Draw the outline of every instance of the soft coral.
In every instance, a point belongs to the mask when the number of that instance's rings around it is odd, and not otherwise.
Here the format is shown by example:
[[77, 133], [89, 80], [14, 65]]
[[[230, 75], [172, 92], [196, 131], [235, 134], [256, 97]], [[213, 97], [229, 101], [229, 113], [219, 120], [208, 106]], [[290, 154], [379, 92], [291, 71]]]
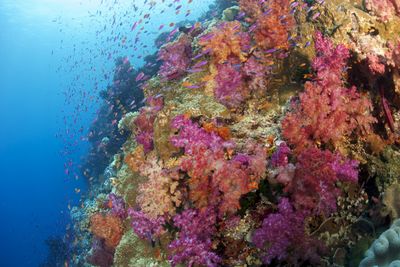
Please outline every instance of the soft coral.
[[324, 38], [320, 32], [317, 32], [315, 36], [315, 47], [317, 51], [317, 56], [313, 61], [312, 65], [317, 74], [314, 80], [305, 84], [305, 91], [299, 95], [299, 102], [293, 104], [293, 110], [287, 114], [282, 123], [282, 132], [284, 137], [291, 144], [295, 146], [295, 151], [299, 152], [305, 148], [310, 147], [323, 143], [330, 143], [337, 147], [343, 142], [345, 137], [349, 136], [354, 130], [359, 129], [361, 133], [372, 132], [371, 125], [375, 120], [369, 113], [372, 106], [371, 102], [365, 97], [358, 93], [355, 87], [348, 88], [344, 87], [344, 81], [343, 77], [349, 54], [348, 49], [342, 45], [334, 46], [331, 40]]

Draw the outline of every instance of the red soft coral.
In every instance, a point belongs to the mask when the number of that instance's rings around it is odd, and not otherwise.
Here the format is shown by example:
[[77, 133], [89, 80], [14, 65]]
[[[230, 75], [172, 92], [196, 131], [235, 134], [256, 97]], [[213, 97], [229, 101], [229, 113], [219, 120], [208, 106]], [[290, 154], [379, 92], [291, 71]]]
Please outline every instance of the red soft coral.
[[298, 103], [294, 103], [292, 111], [288, 113], [282, 123], [282, 129], [283, 137], [291, 144], [295, 146], [295, 151], [298, 152], [308, 147], [312, 147], [322, 143], [330, 143], [337, 147], [354, 131], [358, 129], [360, 133], [364, 133], [371, 132], [371, 125], [375, 120], [369, 113], [372, 106], [370, 100], [358, 93], [355, 87], [347, 88], [344, 87], [343, 74], [349, 54], [348, 50], [342, 45], [334, 47], [332, 42], [328, 39], [324, 38], [321, 33], [317, 32], [315, 38], [316, 48], [318, 55], [313, 61], [313, 67], [317, 73], [314, 81], [305, 83], [305, 91], [299, 95], [300, 100]]
[[147, 104], [145, 107], [141, 108], [140, 113], [134, 122], [137, 128], [136, 133], [136, 141], [143, 146], [146, 153], [153, 149], [153, 140], [154, 130], [153, 125], [156, 118], [158, 111], [162, 110], [163, 104], [163, 97], [149, 97], [147, 100]]
[[277, 0], [275, 1], [271, 1], [267, 6], [267, 11], [259, 15], [256, 22], [256, 26], [254, 36], [254, 38], [258, 46], [264, 49], [278, 48], [287, 49], [289, 48], [289, 39], [290, 33], [293, 28], [295, 24], [294, 17], [290, 13], [290, 0]]
[[90, 218], [90, 230], [97, 238], [104, 239], [106, 246], [110, 248], [115, 248], [119, 243], [122, 237], [123, 233], [123, 228], [122, 221], [119, 217], [108, 214], [104, 215], [100, 213], [95, 213]]
[[336, 199], [341, 193], [340, 189], [336, 186], [336, 182], [340, 181], [347, 182], [357, 182], [358, 173], [357, 169], [358, 163], [354, 161], [350, 161], [343, 158], [339, 154], [334, 154], [327, 150], [323, 151], [315, 148], [310, 148], [303, 151], [298, 157], [294, 178], [284, 189], [290, 193], [296, 208], [303, 210], [310, 211], [315, 214], [322, 214], [327, 216], [336, 211]]
[[219, 211], [220, 215], [234, 212], [240, 207], [239, 200], [242, 195], [247, 193], [256, 188], [260, 179], [264, 175], [266, 162], [265, 163], [266, 154], [263, 149], [255, 145], [250, 154], [239, 154], [230, 160], [226, 158], [233, 153], [235, 146], [232, 142], [225, 141], [214, 132], [208, 132], [183, 116], [178, 116], [173, 121], [173, 128], [179, 129], [179, 133], [171, 139], [174, 146], [184, 148], [184, 155], [181, 160], [181, 170], [187, 173], [191, 177], [188, 181], [189, 185], [189, 196], [197, 208], [204, 208], [212, 204], [219, 203]]

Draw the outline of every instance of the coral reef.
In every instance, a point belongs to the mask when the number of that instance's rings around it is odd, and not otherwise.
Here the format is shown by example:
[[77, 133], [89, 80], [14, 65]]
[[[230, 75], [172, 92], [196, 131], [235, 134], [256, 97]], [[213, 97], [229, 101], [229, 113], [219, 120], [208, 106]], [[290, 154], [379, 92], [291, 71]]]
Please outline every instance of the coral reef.
[[[158, 52], [147, 59], [161, 61], [148, 70], [128, 71], [131, 66], [127, 59], [117, 63], [113, 85], [103, 92], [104, 100], [99, 116], [92, 126], [92, 148], [88, 156], [87, 173], [95, 182], [81, 207], [72, 208], [73, 229], [76, 237], [74, 265], [79, 266], [264, 266], [357, 266], [361, 260], [356, 254], [369, 246], [378, 232], [399, 216], [398, 202], [400, 167], [400, 45], [396, 37], [400, 31], [397, 1], [302, 1], [276, 1], [240, 0], [236, 1], [218, 1], [201, 18], [201, 22], [180, 23], [172, 32], [160, 36], [157, 41]], [[373, 244], [362, 264], [378, 260], [372, 254], [384, 253], [382, 243], [392, 250], [399, 221], [394, 221], [393, 227]], [[140, 88], [141, 95], [134, 93]]]

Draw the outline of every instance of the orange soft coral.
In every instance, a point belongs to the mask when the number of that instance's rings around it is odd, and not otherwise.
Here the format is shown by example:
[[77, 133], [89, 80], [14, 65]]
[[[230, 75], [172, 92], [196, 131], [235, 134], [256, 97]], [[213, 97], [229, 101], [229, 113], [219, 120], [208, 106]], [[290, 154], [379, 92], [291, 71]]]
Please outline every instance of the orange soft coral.
[[289, 0], [275, 0], [277, 1], [272, 1], [268, 7], [268, 11], [265, 12], [259, 16], [256, 22], [256, 27], [254, 35], [254, 38], [258, 46], [263, 49], [270, 49], [274, 48], [289, 49], [289, 42], [290, 32], [295, 25], [295, 21], [293, 17], [290, 13], [290, 9]]
[[209, 50], [214, 58], [214, 62], [221, 63], [225, 62], [229, 57], [233, 56], [239, 58], [243, 62], [246, 60], [245, 51], [249, 50], [250, 40], [249, 35], [241, 31], [241, 26], [240, 22], [236, 21], [230, 22], [225, 22], [215, 27], [211, 33], [202, 36], [199, 41], [199, 44], [203, 46], [204, 51]]
[[218, 135], [223, 139], [226, 140], [230, 139], [231, 135], [230, 129], [228, 127], [224, 126], [218, 126], [213, 122], [205, 122], [207, 123], [203, 123], [202, 127], [209, 133], [214, 132]]
[[140, 146], [137, 146], [133, 152], [126, 155], [125, 158], [125, 162], [131, 170], [135, 172], [139, 172], [139, 169], [145, 160], [145, 157], [144, 150], [143, 146], [139, 145]]
[[123, 233], [123, 227], [122, 222], [120, 218], [109, 214], [104, 215], [100, 213], [96, 213], [90, 217], [90, 231], [97, 237], [105, 240], [105, 245], [110, 248], [115, 248], [119, 243], [122, 237]]
[[148, 178], [147, 181], [139, 185], [138, 190], [138, 196], [136, 200], [142, 211], [151, 218], [167, 214], [174, 215], [176, 207], [180, 205], [181, 199], [181, 194], [177, 189], [179, 176], [172, 170], [165, 169], [161, 161], [159, 161], [154, 153], [150, 153], [145, 157], [143, 149], [139, 145], [133, 153], [126, 156], [125, 160], [131, 170], [137, 172], [142, 176]]

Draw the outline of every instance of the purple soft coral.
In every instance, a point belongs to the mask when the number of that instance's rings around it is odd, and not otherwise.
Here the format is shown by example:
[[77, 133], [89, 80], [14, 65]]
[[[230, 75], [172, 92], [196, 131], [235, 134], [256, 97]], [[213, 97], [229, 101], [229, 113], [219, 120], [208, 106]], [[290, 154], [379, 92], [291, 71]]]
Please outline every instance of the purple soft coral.
[[322, 248], [321, 243], [306, 235], [304, 222], [307, 214], [300, 211], [295, 211], [287, 198], [282, 198], [279, 203], [277, 213], [269, 214], [264, 220], [260, 229], [256, 230], [253, 235], [252, 240], [257, 247], [263, 251], [263, 260], [265, 264], [270, 264], [273, 259], [281, 260], [285, 260], [289, 263], [295, 264], [307, 260], [313, 263], [319, 263], [319, 257], [318, 253]]
[[282, 142], [274, 153], [271, 158], [271, 162], [272, 166], [276, 167], [285, 166], [289, 163], [289, 158], [288, 158], [291, 153], [291, 151], [290, 149], [285, 142]]
[[115, 216], [120, 217], [118, 218], [124, 219], [127, 217], [127, 213], [125, 207], [125, 203], [123, 199], [123, 198], [118, 196], [113, 193], [110, 193], [109, 195], [109, 199], [111, 206], [111, 213]]
[[249, 94], [244, 85], [243, 74], [237, 69], [241, 66], [240, 62], [233, 62], [231, 60], [224, 64], [217, 65], [218, 73], [215, 79], [217, 85], [214, 92], [216, 98], [219, 102], [223, 104], [229, 108], [234, 108], [239, 106]]
[[187, 266], [200, 265], [210, 267], [218, 266], [216, 264], [222, 260], [220, 258], [216, 253], [212, 252], [212, 242], [211, 240], [212, 236], [215, 232], [216, 214], [212, 208], [209, 208], [203, 211], [191, 210], [192, 209], [186, 210], [181, 214], [176, 215], [174, 218], [174, 225], [180, 229], [179, 238], [173, 241], [168, 247], [173, 251], [173, 255], [170, 259], [173, 267], [180, 263], [186, 263]]
[[131, 208], [129, 210], [128, 208], [128, 213], [132, 220], [132, 224], [131, 224], [134, 231], [140, 238], [145, 239], [151, 241], [153, 241], [155, 237], [157, 237], [163, 233], [163, 225], [165, 224], [165, 220], [164, 218], [160, 216], [155, 219], [150, 218], [144, 213], [140, 211], [137, 211]]
[[176, 79], [183, 75], [188, 68], [191, 62], [192, 51], [190, 38], [183, 34], [178, 40], [172, 43], [167, 44], [161, 48], [158, 55], [159, 59], [163, 60], [163, 64], [160, 68], [159, 74], [164, 78], [168, 80]]

